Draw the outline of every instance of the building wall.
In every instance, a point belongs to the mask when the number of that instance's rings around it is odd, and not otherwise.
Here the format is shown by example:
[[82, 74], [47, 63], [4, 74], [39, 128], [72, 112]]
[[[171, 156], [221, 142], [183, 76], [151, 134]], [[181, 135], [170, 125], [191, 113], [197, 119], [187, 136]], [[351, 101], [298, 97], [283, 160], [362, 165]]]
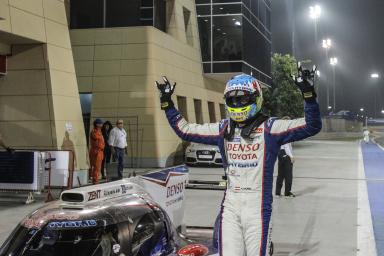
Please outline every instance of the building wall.
[[[168, 1], [167, 34], [153, 27], [137, 27], [71, 30], [71, 38], [79, 87], [80, 92], [92, 92], [92, 119], [98, 117], [114, 121], [118, 118], [124, 119], [129, 133], [129, 146], [130, 156], [139, 157], [138, 161], [133, 163], [134, 166], [162, 166], [174, 164], [174, 157], [182, 153], [181, 141], [176, 136], [170, 128], [164, 114], [160, 109], [159, 96], [154, 82], [165, 75], [172, 81], [176, 81], [177, 85], [174, 98], [176, 104], [176, 96], [183, 96], [187, 98], [187, 110], [189, 122], [195, 122], [195, 113], [193, 99], [202, 99], [203, 122], [209, 122], [208, 100], [215, 102], [216, 118], [220, 121], [220, 110], [218, 104], [222, 102], [224, 83], [209, 79], [203, 76], [194, 1], [190, 0]], [[191, 12], [190, 31], [186, 33], [184, 23], [183, 8], [187, 8]]]
[[0, 0], [0, 17], [5, 18], [0, 20], [0, 44], [9, 45], [8, 74], [0, 79], [0, 130], [6, 142], [11, 146], [17, 148], [44, 149], [75, 149], [78, 169], [87, 169], [86, 144], [72, 52], [65, 9], [64, 1], [58, 0]]

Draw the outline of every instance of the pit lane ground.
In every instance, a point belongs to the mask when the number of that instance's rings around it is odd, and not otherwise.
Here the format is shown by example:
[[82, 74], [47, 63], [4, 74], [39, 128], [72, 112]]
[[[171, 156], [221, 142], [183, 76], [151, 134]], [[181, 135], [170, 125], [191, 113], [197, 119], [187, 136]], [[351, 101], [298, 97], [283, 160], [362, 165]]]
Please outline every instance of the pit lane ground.
[[[298, 197], [294, 198], [274, 197], [274, 207], [272, 239], [275, 245], [275, 256], [307, 255], [335, 256], [344, 255], [362, 255], [369, 256], [376, 255], [369, 205], [361, 151], [359, 142], [353, 141], [317, 141], [309, 140], [304, 142], [296, 143], [293, 150], [295, 155], [293, 191]], [[212, 226], [216, 217], [222, 197], [223, 191], [187, 190], [187, 209], [185, 219], [188, 226]], [[190, 180], [219, 180], [222, 174], [222, 168], [190, 168]], [[384, 180], [377, 180], [373, 182], [384, 184]]]
[[[375, 255], [365, 247], [374, 247], [373, 233], [370, 225], [371, 217], [367, 196], [368, 196], [359, 142], [323, 141], [308, 141], [295, 144], [294, 152], [295, 156], [293, 191], [298, 195], [295, 199], [281, 198], [274, 198], [274, 209], [272, 238], [275, 244], [275, 255], [281, 256], [300, 255], [320, 255], [324, 256], [343, 255], [361, 255], [368, 256]], [[187, 190], [185, 221], [188, 226], [195, 226], [212, 227], [222, 198], [222, 191], [192, 190]], [[0, 203], [0, 244], [4, 241], [13, 228], [26, 214], [42, 205], [42, 201], [29, 205], [23, 205], [19, 203]], [[191, 180], [207, 180], [216, 181], [220, 180], [223, 170], [219, 168], [191, 168]], [[369, 181], [383, 184], [384, 180], [375, 179]]]

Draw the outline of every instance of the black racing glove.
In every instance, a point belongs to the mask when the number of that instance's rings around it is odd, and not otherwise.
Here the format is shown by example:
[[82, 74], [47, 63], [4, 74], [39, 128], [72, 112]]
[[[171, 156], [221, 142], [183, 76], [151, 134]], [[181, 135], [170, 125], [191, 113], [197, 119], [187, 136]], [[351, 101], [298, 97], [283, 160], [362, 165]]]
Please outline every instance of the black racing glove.
[[160, 93], [160, 97], [161, 107], [162, 110], [166, 110], [166, 109], [174, 106], [174, 104], [171, 98], [176, 86], [176, 81], [172, 86], [166, 77], [165, 76], [161, 77], [163, 78], [164, 83], [155, 82], [158, 89]]
[[315, 80], [316, 66], [314, 66], [312, 70], [304, 69], [304, 71], [302, 67], [299, 62], [298, 65], [298, 76], [293, 76], [293, 78], [295, 83], [299, 88], [302, 93], [303, 97], [305, 101], [311, 101], [315, 99], [317, 97], [314, 86]]

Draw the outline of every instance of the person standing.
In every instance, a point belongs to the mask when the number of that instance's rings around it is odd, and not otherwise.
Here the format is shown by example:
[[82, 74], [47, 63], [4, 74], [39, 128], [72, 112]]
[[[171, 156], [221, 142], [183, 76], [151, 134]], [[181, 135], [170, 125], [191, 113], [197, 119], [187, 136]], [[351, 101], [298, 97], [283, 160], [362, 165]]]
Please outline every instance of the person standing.
[[370, 131], [367, 129], [365, 129], [363, 133], [365, 143], [369, 143], [370, 139]]
[[101, 130], [103, 123], [104, 122], [100, 119], [96, 119], [93, 124], [94, 126], [91, 132], [90, 137], [90, 149], [89, 153], [90, 165], [90, 173], [92, 180], [92, 184], [97, 184], [99, 181], [99, 176], [101, 169], [102, 163], [104, 156], [104, 150], [105, 144], [103, 136]]
[[276, 182], [276, 189], [275, 193], [277, 196], [281, 196], [281, 190], [283, 185], [283, 181], [285, 184], [285, 191], [284, 195], [287, 197], [295, 197], [295, 195], [291, 192], [292, 184], [292, 178], [293, 178], [292, 174], [294, 159], [292, 151], [292, 147], [291, 143], [287, 143], [287, 144], [282, 145], [279, 151], [278, 156], [278, 176]]
[[124, 160], [124, 154], [127, 154], [127, 134], [124, 128], [124, 125], [123, 120], [119, 119], [116, 123], [116, 127], [111, 130], [109, 137], [109, 146], [110, 144], [112, 154], [114, 155], [118, 162], [117, 172], [119, 180], [123, 178]]
[[170, 125], [178, 136], [186, 141], [218, 146], [222, 155], [227, 181], [227, 187], [225, 191], [215, 231], [214, 245], [218, 247], [220, 256], [265, 256], [273, 247], [270, 241], [270, 220], [272, 212], [272, 192], [274, 164], [281, 145], [310, 137], [320, 132], [322, 126], [319, 106], [316, 100], [316, 95], [314, 87], [314, 78], [315, 70], [304, 70], [299, 66], [298, 77], [294, 77], [294, 81], [301, 91], [305, 102], [304, 112], [306, 117], [292, 120], [282, 120], [266, 116], [261, 112], [263, 99], [261, 86], [255, 78], [246, 74], [236, 75], [228, 81], [224, 93], [225, 101], [228, 118], [216, 123], [194, 124], [188, 122], [175, 107], [171, 97], [175, 90], [176, 83], [171, 84], [167, 78], [163, 77], [163, 83], [155, 82], [160, 95], [160, 107], [164, 111]]
[[106, 171], [105, 169], [110, 162], [111, 158], [111, 148], [109, 145], [109, 137], [110, 133], [113, 128], [111, 122], [107, 121], [103, 124], [102, 131], [103, 137], [105, 142], [106, 142], [104, 150], [104, 158], [102, 162], [101, 172], [102, 176], [102, 179], [106, 179]]

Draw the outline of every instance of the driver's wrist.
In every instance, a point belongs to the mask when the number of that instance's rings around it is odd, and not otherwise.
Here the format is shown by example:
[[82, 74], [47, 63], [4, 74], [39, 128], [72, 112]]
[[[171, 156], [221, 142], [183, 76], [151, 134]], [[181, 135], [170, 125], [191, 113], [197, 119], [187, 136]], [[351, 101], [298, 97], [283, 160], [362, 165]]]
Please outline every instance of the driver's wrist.
[[161, 98], [160, 103], [161, 101], [161, 109], [164, 110], [168, 109], [175, 106], [174, 105], [174, 104], [172, 100], [168, 98], [166, 99]]
[[306, 88], [306, 89], [301, 91], [303, 98], [306, 101], [312, 101], [316, 99], [317, 97], [317, 95], [313, 87], [311, 88]]

